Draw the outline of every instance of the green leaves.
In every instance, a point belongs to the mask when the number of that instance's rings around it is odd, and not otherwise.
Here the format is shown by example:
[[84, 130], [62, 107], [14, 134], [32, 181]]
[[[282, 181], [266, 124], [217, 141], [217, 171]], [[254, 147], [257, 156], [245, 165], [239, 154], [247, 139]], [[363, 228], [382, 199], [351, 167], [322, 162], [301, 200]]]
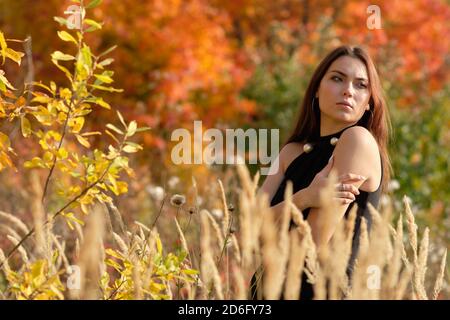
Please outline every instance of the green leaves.
[[115, 45], [111, 47], [100, 54], [98, 56], [99, 58], [106, 55], [110, 53], [117, 48], [117, 45]]
[[84, 8], [89, 9], [94, 8], [98, 6], [102, 3], [102, 0], [94, 0], [92, 1]]

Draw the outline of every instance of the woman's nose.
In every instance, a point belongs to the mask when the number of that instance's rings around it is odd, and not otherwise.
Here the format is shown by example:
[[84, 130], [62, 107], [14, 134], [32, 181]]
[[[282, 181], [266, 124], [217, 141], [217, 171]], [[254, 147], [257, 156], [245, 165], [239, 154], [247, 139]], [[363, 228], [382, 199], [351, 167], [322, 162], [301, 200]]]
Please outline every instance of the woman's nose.
[[351, 96], [349, 97], [353, 96], [354, 92], [354, 90], [351, 84], [347, 84], [347, 86], [346, 84], [343, 90], [343, 95], [346, 96]]

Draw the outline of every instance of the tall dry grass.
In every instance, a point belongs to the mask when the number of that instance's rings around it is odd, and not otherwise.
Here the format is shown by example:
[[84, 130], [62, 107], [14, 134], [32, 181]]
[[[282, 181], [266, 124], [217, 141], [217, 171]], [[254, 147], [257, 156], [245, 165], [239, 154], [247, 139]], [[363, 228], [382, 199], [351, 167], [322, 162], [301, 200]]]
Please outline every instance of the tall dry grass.
[[[362, 218], [358, 235], [359, 249], [357, 253], [352, 249], [357, 211], [353, 206], [347, 219], [336, 220], [331, 188], [336, 175], [331, 175], [330, 185], [321, 192], [323, 216], [322, 227], [335, 227], [336, 231], [328, 244], [318, 247], [314, 243], [310, 226], [292, 200], [292, 184], [288, 184], [285, 195], [286, 204], [281, 215], [277, 217], [270, 208], [267, 195], [257, 193], [259, 175], [251, 177], [245, 166], [236, 166], [240, 182], [236, 208], [229, 206], [225, 185], [219, 179], [217, 200], [222, 206], [223, 215], [217, 218], [206, 208], [196, 208], [186, 225], [175, 219], [171, 220], [180, 241], [176, 252], [168, 252], [163, 245], [156, 225], [149, 226], [137, 221], [128, 226], [114, 204], [93, 206], [84, 226], [75, 225], [75, 230], [63, 237], [58, 231], [58, 220], [44, 225], [45, 214], [39, 200], [42, 192], [36, 178], [32, 186], [34, 200], [32, 210], [33, 227], [28, 225], [12, 214], [0, 211], [0, 229], [10, 244], [0, 249], [0, 263], [3, 262], [0, 279], [0, 299], [249, 299], [250, 278], [255, 272], [258, 280], [258, 297], [268, 299], [298, 299], [304, 273], [314, 289], [315, 299], [438, 299], [445, 281], [446, 249], [442, 256], [438, 271], [434, 274], [427, 273], [429, 266], [430, 235], [428, 228], [419, 231], [408, 201], [404, 198], [404, 210], [394, 222], [395, 211], [388, 204], [380, 213], [369, 204], [369, 216]], [[5, 260], [6, 252], [32, 228], [36, 230], [32, 238], [20, 246], [16, 254]], [[79, 287], [73, 288], [74, 279], [73, 266], [79, 267]], [[200, 228], [199, 238], [189, 237], [187, 233], [195, 233]], [[194, 197], [198, 196], [194, 179]], [[347, 272], [351, 261], [352, 276]], [[291, 218], [296, 226], [290, 229]], [[173, 219], [163, 215], [161, 219]]]

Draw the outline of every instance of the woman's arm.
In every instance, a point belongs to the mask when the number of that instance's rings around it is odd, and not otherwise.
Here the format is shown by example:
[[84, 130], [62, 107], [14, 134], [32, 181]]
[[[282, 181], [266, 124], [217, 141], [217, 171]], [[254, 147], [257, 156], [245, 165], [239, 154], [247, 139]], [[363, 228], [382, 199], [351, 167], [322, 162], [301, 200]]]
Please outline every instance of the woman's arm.
[[[381, 166], [378, 146], [374, 138], [368, 130], [360, 126], [356, 126], [348, 129], [343, 132], [334, 150], [334, 163], [333, 168], [339, 176], [349, 171], [369, 178], [364, 182], [353, 182], [352, 184], [358, 189], [362, 184], [372, 182], [369, 180], [374, 178], [374, 172], [381, 172]], [[312, 235], [315, 242], [318, 247], [328, 243], [332, 236], [338, 224], [343, 217], [349, 205], [349, 204], [336, 203], [336, 209], [331, 216], [326, 216], [326, 212], [318, 208], [312, 208], [307, 219], [311, 227]]]
[[[272, 165], [269, 172], [271, 173], [266, 178], [264, 182], [256, 194], [266, 193], [270, 202], [284, 177], [287, 162], [292, 160], [294, 154], [292, 148], [296, 146], [289, 144], [282, 148], [282, 149]], [[308, 197], [306, 188], [296, 192], [293, 196], [293, 201], [296, 206], [301, 210], [303, 210], [309, 206], [307, 202]], [[270, 208], [275, 212], [275, 216], [281, 216], [282, 211], [286, 201], [284, 200]]]

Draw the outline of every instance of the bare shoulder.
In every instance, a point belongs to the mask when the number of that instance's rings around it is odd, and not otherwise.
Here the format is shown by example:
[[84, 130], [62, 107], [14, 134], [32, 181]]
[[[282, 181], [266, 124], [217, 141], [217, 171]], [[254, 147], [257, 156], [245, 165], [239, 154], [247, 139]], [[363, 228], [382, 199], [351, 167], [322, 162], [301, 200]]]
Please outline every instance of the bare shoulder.
[[280, 163], [283, 173], [284, 173], [289, 166], [292, 161], [296, 158], [302, 153], [303, 153], [303, 143], [297, 142], [293, 142], [286, 144], [280, 151], [279, 157], [280, 159]]
[[341, 135], [340, 139], [355, 143], [368, 145], [366, 146], [370, 147], [375, 148], [378, 150], [378, 146], [376, 141], [372, 134], [367, 128], [360, 126], [353, 126], [343, 131]]
[[378, 188], [381, 178], [381, 165], [380, 154], [377, 142], [370, 131], [361, 126], [354, 126], [345, 130], [341, 135], [336, 146], [334, 153], [341, 164], [342, 168], [353, 171], [352, 173], [360, 174], [368, 177], [368, 178], [361, 187], [362, 190], [370, 192], [374, 191]]

